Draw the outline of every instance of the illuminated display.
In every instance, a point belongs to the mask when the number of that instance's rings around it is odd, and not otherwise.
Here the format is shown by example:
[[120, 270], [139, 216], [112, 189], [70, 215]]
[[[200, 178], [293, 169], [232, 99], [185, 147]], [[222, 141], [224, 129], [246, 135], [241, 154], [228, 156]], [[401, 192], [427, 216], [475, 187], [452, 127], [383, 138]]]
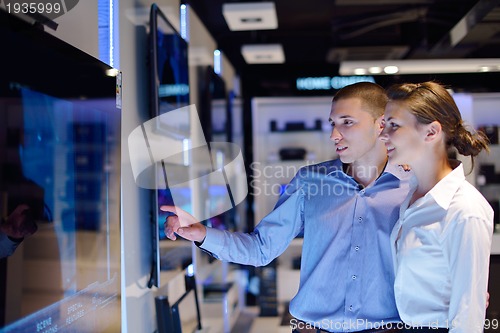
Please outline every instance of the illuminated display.
[[77, 332], [119, 332], [121, 328], [120, 265], [120, 126], [121, 113], [116, 104], [116, 77], [105, 75], [110, 67], [76, 48], [0, 10], [0, 38], [6, 50], [0, 53], [0, 170], [0, 213], [10, 221], [20, 207], [29, 207], [24, 216], [27, 221], [36, 224], [37, 230], [23, 240], [13, 253], [4, 253], [0, 265], [0, 332], [32, 333]]
[[364, 82], [366, 81], [375, 83], [375, 80], [373, 76], [336, 76], [332, 77], [328, 76], [322, 77], [302, 77], [296, 79], [296, 86], [297, 90], [323, 90], [340, 89], [345, 86], [359, 82]]

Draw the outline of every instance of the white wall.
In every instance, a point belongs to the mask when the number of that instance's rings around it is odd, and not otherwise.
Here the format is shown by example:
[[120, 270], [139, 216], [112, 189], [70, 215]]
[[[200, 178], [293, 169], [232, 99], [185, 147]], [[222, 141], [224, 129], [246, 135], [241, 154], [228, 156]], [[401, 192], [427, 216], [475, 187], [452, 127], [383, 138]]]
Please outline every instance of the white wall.
[[154, 301], [154, 291], [148, 288], [147, 284], [151, 268], [151, 238], [150, 219], [151, 199], [149, 191], [141, 189], [135, 184], [129, 160], [127, 140], [129, 133], [147, 119], [148, 102], [147, 95], [148, 87], [146, 58], [147, 54], [147, 42], [145, 26], [148, 16], [150, 6], [152, 2], [127, 0], [121, 0], [119, 4], [120, 36], [120, 69], [123, 73], [122, 90], [123, 97], [122, 120], [122, 242], [123, 249], [122, 256], [122, 292], [125, 296], [122, 300], [122, 332], [153, 332], [156, 328], [156, 321]]
[[59, 25], [56, 31], [46, 28], [45, 30], [72, 45], [77, 47], [81, 50], [97, 58], [99, 57], [98, 48], [98, 15], [97, 8], [98, 0], [80, 0], [78, 4], [72, 9], [63, 15], [54, 20]]

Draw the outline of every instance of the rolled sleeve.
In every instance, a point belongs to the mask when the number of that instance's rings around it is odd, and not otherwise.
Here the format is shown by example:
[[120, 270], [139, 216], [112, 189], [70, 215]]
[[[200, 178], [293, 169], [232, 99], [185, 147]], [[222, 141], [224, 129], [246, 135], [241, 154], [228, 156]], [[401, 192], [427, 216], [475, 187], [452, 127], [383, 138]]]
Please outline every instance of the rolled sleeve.
[[201, 249], [218, 259], [222, 259], [216, 254], [223, 251], [224, 245], [224, 232], [220, 230], [207, 227], [206, 230], [206, 236], [203, 242], [199, 247]]
[[8, 257], [9, 256], [13, 254], [20, 243], [20, 241], [14, 241], [9, 238], [6, 234], [2, 233], [0, 233], [0, 258]]

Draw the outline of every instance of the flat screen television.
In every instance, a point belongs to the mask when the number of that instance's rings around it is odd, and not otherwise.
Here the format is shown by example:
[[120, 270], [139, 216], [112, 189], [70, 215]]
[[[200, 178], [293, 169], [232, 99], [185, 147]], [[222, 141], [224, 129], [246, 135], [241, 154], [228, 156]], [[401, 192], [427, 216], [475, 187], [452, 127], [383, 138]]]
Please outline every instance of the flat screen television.
[[116, 91], [117, 77], [110, 75], [112, 68], [78, 49], [45, 32], [41, 28], [8, 13], [0, 9], [0, 74], [0, 214], [10, 222], [13, 211], [24, 205], [30, 208], [25, 214], [37, 224], [37, 231], [22, 241], [13, 254], [0, 258], [0, 332], [116, 332], [121, 330], [120, 273], [120, 131], [121, 112], [117, 105]]
[[[150, 10], [149, 33], [149, 63], [150, 89], [150, 116], [154, 121], [154, 129], [157, 133], [172, 136], [179, 140], [183, 140], [183, 133], [179, 133], [179, 129], [163, 119], [168, 119], [162, 116], [169, 112], [189, 105], [190, 101], [188, 56], [188, 44], [182, 37], [158, 6], [153, 3]], [[161, 252], [159, 241], [166, 238], [162, 228], [167, 214], [158, 209], [163, 204], [172, 204], [172, 194], [168, 187], [167, 177], [163, 173], [162, 166], [158, 165], [159, 170], [155, 173], [155, 177], [161, 177], [165, 179], [155, 180], [157, 184], [161, 183], [166, 184], [167, 188], [158, 187], [152, 191], [152, 213], [151, 223], [153, 242], [152, 240], [153, 259], [149, 286], [160, 286], [160, 271], [180, 268], [184, 268], [191, 263], [191, 251], [189, 246], [173, 246]], [[188, 202], [191, 195], [187, 187], [184, 192], [180, 191], [179, 197], [185, 196]], [[188, 204], [183, 202], [175, 202], [181, 206]]]
[[[213, 66], [198, 66], [199, 101], [197, 105], [206, 141], [210, 143], [213, 142], [233, 142], [232, 113], [232, 95], [228, 94], [225, 81], [219, 74], [215, 73]], [[238, 228], [235, 224], [235, 210], [232, 209], [204, 221], [205, 224], [218, 229], [234, 231]], [[226, 190], [231, 191], [226, 185], [210, 184], [210, 191], [222, 203]], [[225, 151], [220, 151], [224, 158], [228, 158], [231, 154]]]
[[[190, 101], [188, 56], [188, 44], [177, 31], [157, 5], [153, 4], [150, 10], [149, 43], [150, 71], [150, 100], [151, 108], [150, 116], [153, 118], [170, 111], [189, 105]], [[168, 124], [157, 124], [162, 125], [168, 126]]]
[[225, 81], [219, 74], [215, 73], [212, 66], [200, 66], [197, 68], [199, 92], [198, 109], [205, 136], [206, 142], [219, 141], [224, 142], [228, 141], [231, 142], [232, 135], [230, 107]]

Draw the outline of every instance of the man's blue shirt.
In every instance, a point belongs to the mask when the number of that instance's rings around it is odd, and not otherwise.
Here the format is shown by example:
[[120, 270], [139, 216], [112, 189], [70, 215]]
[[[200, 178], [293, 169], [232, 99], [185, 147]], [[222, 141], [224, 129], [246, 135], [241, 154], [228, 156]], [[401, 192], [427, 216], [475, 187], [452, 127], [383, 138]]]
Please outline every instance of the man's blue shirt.
[[274, 210], [263, 219], [251, 234], [235, 233], [207, 228], [207, 235], [201, 247], [220, 259], [242, 264], [258, 266], [265, 265], [284, 252], [292, 240], [302, 231], [304, 236], [301, 261], [300, 284], [297, 294], [290, 303], [289, 312], [296, 318], [320, 328], [333, 332], [358, 331], [373, 328], [378, 324], [399, 321], [393, 293], [394, 275], [389, 236], [399, 216], [399, 208], [408, 193], [408, 177], [402, 169], [389, 166], [369, 187], [363, 188], [350, 176], [344, 173], [340, 159], [301, 168], [280, 198]]

